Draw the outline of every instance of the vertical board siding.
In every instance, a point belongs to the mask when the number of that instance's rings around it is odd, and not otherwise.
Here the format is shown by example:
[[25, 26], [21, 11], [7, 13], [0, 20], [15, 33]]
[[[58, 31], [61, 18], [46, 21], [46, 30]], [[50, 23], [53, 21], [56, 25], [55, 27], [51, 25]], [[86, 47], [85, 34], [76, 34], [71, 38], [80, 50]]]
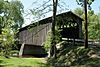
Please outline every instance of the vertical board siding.
[[28, 44], [31, 45], [35, 45], [42, 46], [43, 43], [46, 39], [47, 32], [49, 31], [51, 27], [51, 23], [47, 23], [47, 24], [40, 25], [32, 28], [30, 29], [24, 30], [19, 33], [19, 44], [20, 44], [24, 43], [28, 45]]

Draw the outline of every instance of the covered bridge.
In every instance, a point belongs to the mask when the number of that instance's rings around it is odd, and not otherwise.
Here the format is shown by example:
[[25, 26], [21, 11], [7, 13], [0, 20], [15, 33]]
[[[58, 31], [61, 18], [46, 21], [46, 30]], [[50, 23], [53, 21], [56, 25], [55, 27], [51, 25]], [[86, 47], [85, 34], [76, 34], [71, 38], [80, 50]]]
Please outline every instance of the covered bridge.
[[[47, 33], [51, 28], [52, 26], [52, 17], [47, 17], [49, 18], [46, 18], [35, 23], [29, 25], [20, 29], [19, 32], [18, 37], [19, 35], [19, 47], [20, 51], [19, 54], [20, 56], [25, 55], [30, 55], [39, 56], [43, 56], [45, 53], [45, 51], [43, 47], [43, 43], [45, 42]], [[57, 24], [62, 31], [61, 32], [62, 37], [67, 38], [81, 38], [82, 36], [82, 23], [83, 19], [82, 19], [73, 13], [74, 12], [69, 11], [69, 12], [62, 13], [57, 15], [56, 17], [57, 19]]]

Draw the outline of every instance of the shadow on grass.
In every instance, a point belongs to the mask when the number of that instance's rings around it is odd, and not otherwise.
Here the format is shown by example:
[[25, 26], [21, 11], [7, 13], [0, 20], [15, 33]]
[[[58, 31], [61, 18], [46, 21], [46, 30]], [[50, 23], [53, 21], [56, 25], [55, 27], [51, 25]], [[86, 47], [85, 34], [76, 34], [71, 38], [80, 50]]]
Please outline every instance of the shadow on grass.
[[4, 61], [0, 59], [0, 67], [4, 67], [4, 64], [2, 64], [3, 62]]
[[0, 63], [4, 62], [2, 61], [4, 60], [0, 60]]
[[0, 65], [0, 67], [4, 67], [4, 65]]
[[39, 67], [54, 67], [51, 65], [46, 63], [38, 62], [36, 63], [42, 66]]
[[21, 65], [18, 67], [33, 67], [31, 66], [23, 66], [25, 65], [21, 66]]

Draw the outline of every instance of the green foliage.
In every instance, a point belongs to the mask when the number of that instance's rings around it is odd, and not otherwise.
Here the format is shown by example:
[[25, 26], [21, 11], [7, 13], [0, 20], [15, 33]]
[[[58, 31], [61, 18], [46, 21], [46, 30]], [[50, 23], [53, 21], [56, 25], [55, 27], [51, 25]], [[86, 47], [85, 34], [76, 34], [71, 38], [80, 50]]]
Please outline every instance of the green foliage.
[[76, 14], [81, 17], [83, 15], [84, 11], [80, 8], [77, 8], [74, 10], [75, 14]]
[[12, 1], [8, 2], [10, 1], [0, 0], [0, 52], [5, 53], [2, 55], [6, 56], [6, 57], [10, 55], [10, 51], [11, 51], [13, 47], [12, 47], [17, 39], [16, 36], [17, 31], [18, 33], [18, 29], [22, 27], [23, 22], [23, 18], [22, 14], [23, 10], [23, 6], [20, 2], [20, 1], [15, 0], [13, 1]]
[[[90, 5], [96, 0], [87, 0], [87, 4], [89, 9], [91, 10], [91, 6]], [[83, 8], [84, 6], [84, 0], [76, 0], [77, 4], [82, 6]]]
[[[52, 37], [51, 30], [49, 30], [47, 36], [46, 40], [44, 44], [46, 44], [44, 46], [47, 51], [48, 51], [49, 48], [50, 50]], [[57, 28], [56, 26], [55, 35], [55, 42], [58, 43], [61, 41], [61, 37], [60, 32]]]
[[47, 37], [45, 43], [44, 44], [44, 48], [48, 51], [50, 49], [51, 43], [51, 31], [52, 30], [48, 31]]
[[10, 56], [16, 56], [14, 57], [18, 56], [19, 52], [18, 50], [11, 50], [10, 52]]
[[[1, 12], [0, 15], [2, 18], [2, 24], [5, 25], [9, 22], [6, 22], [7, 20], [14, 21], [10, 23], [8, 23], [12, 26], [13, 30], [15, 30], [13, 29], [17, 30], [17, 28], [21, 28], [21, 27], [23, 23], [23, 18], [22, 14], [23, 10], [23, 5], [20, 3], [21, 2], [16, 0], [12, 1], [8, 2], [8, 1], [1, 0], [0, 4], [1, 2], [1, 7], [0, 5], [1, 9], [0, 8]], [[4, 21], [5, 21], [5, 22], [4, 22]]]
[[[98, 13], [99, 14], [95, 14], [93, 10], [88, 11], [88, 15], [87, 13], [88, 17], [88, 33], [89, 39], [98, 40], [99, 42], [100, 38], [100, 21], [99, 17], [100, 19], [100, 14]], [[84, 14], [81, 8], [77, 8], [77, 10], [76, 8], [74, 12], [78, 15], [84, 19], [85, 19]], [[83, 25], [83, 33], [84, 31], [85, 27], [84, 29], [84, 24]], [[84, 20], [83, 22], [84, 23]]]
[[14, 38], [14, 34], [11, 30], [10, 28], [6, 27], [2, 29], [2, 34], [0, 35], [1, 41], [2, 50], [4, 54], [4, 56], [6, 56], [10, 55], [11, 48], [14, 44], [15, 40]]
[[88, 34], [90, 39], [99, 40], [100, 40], [100, 25], [99, 14], [96, 14], [98, 15], [91, 13], [93, 14], [88, 14], [88, 18], [89, 16], [88, 21], [89, 23], [88, 28], [89, 34]]

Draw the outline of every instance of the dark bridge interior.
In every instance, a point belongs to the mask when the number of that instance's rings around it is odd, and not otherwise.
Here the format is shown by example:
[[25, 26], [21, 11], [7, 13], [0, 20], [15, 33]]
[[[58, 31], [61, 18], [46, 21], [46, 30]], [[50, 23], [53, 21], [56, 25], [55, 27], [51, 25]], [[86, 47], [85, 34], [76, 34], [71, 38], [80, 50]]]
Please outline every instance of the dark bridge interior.
[[73, 21], [69, 21], [65, 23], [62, 25], [62, 28], [60, 28], [61, 32], [60, 31], [62, 38], [73, 38], [78, 39], [79, 37], [79, 26], [77, 22]]

